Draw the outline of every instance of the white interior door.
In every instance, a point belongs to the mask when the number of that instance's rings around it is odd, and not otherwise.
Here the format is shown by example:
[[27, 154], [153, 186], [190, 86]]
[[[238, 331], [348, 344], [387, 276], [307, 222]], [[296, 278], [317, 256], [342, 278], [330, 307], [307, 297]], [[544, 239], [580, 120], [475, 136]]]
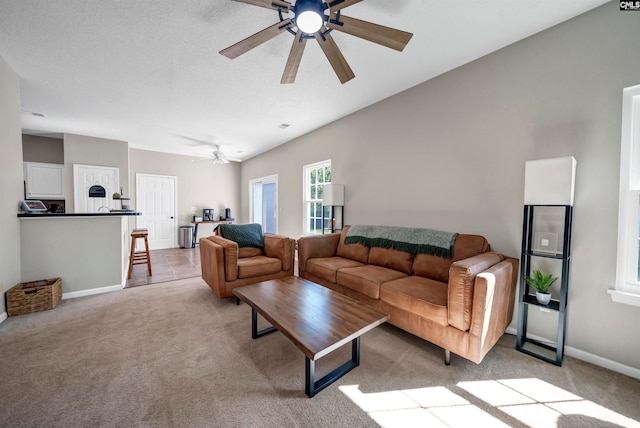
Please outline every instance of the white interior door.
[[[101, 207], [106, 207], [110, 209], [120, 209], [120, 206], [116, 207], [112, 197], [113, 193], [120, 192], [119, 187], [119, 168], [115, 167], [110, 167], [73, 164], [74, 186], [74, 212], [79, 213], [93, 213], [98, 212]], [[105, 197], [89, 197], [89, 189], [95, 185], [99, 185], [105, 188]], [[109, 212], [104, 209], [100, 212]]]
[[137, 173], [136, 178], [136, 205], [137, 211], [141, 212], [141, 216], [137, 217], [137, 223], [139, 227], [148, 229], [148, 236], [149, 246], [151, 250], [177, 247], [177, 219], [176, 204], [177, 196], [176, 189], [177, 177]]

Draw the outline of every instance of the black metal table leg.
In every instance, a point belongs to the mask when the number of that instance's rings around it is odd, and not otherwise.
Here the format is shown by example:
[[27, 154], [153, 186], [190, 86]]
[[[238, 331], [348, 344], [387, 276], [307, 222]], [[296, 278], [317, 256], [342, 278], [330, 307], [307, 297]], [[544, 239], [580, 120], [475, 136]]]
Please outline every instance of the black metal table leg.
[[358, 366], [360, 362], [360, 337], [357, 337], [352, 340], [352, 355], [351, 359], [317, 381], [315, 381], [315, 361], [306, 356], [305, 372], [305, 392], [310, 399], [316, 394], [334, 382], [354, 368]]
[[192, 248], [196, 248], [197, 241], [198, 227], [198, 223], [195, 223], [192, 235], [192, 241], [191, 246]]
[[252, 308], [252, 338], [255, 339], [275, 331], [277, 331], [277, 329], [273, 326], [268, 327], [259, 331], [257, 326], [258, 320], [258, 314], [256, 310]]

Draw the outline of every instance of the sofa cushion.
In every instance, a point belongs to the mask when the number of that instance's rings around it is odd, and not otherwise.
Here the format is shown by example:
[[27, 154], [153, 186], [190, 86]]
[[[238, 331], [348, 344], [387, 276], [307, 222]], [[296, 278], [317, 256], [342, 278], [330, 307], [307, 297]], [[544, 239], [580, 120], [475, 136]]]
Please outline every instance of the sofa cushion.
[[346, 268], [339, 270], [336, 277], [339, 285], [352, 289], [372, 298], [379, 299], [379, 288], [382, 283], [408, 276], [402, 272], [375, 265], [365, 265], [365, 266]]
[[444, 326], [448, 326], [448, 313], [447, 309], [448, 285], [445, 283], [418, 276], [411, 276], [384, 283], [380, 286], [380, 299], [385, 302], [393, 306], [430, 320]]
[[282, 263], [280, 259], [263, 256], [255, 256], [251, 257], [239, 258], [237, 263], [238, 265], [238, 278], [250, 278], [265, 275], [274, 274], [280, 272], [282, 269]]
[[369, 248], [361, 244], [345, 244], [344, 241], [348, 230], [350, 226], [344, 226], [341, 234], [339, 243], [336, 251], [336, 255], [345, 258], [357, 261], [364, 264], [368, 263], [369, 252]]
[[264, 248], [264, 239], [261, 225], [256, 223], [250, 224], [220, 224], [218, 228], [221, 236], [237, 243], [239, 247], [249, 247]]
[[494, 253], [486, 253], [458, 261], [451, 265], [450, 272], [450, 278], [448, 286], [449, 324], [461, 330], [465, 331], [469, 329], [470, 325], [475, 281], [476, 275], [496, 264], [500, 262], [505, 258], [502, 255]]
[[238, 258], [252, 257], [262, 255], [264, 255], [262, 249], [253, 247], [243, 247], [238, 249]]
[[402, 272], [409, 275], [411, 271], [413, 254], [403, 251], [387, 248], [371, 247], [369, 253], [368, 264], [381, 266]]
[[484, 237], [479, 235], [462, 234], [458, 234], [454, 244], [453, 258], [444, 258], [437, 256], [422, 254], [416, 254], [413, 261], [412, 268], [412, 274], [432, 279], [443, 282], [448, 282], [449, 276], [449, 268], [453, 262], [464, 259], [489, 251], [490, 245]]
[[325, 280], [335, 283], [337, 282], [337, 271], [342, 268], [363, 266], [363, 264], [359, 262], [341, 257], [334, 256], [336, 257], [320, 258], [312, 258], [307, 261], [307, 272]]

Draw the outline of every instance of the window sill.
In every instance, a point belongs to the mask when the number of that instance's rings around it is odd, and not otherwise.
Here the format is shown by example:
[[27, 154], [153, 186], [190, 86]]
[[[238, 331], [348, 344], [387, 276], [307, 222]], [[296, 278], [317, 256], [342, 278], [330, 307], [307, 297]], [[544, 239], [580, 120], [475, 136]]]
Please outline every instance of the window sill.
[[613, 289], [609, 289], [608, 292], [611, 296], [612, 301], [616, 303], [620, 303], [638, 307], [640, 307], [640, 294], [628, 292], [621, 291]]

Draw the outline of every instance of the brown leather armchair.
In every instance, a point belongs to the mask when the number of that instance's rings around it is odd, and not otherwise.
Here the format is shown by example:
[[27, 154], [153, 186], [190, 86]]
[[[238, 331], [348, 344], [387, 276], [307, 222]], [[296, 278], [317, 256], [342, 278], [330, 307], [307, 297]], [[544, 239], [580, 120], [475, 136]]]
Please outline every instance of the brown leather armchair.
[[199, 242], [201, 261], [202, 278], [220, 298], [227, 298], [233, 296], [232, 290], [237, 287], [253, 284], [259, 282], [293, 275], [294, 270], [295, 240], [281, 235], [269, 234], [264, 234], [264, 249], [249, 247], [240, 248], [237, 243], [221, 236], [215, 235], [201, 238]]

